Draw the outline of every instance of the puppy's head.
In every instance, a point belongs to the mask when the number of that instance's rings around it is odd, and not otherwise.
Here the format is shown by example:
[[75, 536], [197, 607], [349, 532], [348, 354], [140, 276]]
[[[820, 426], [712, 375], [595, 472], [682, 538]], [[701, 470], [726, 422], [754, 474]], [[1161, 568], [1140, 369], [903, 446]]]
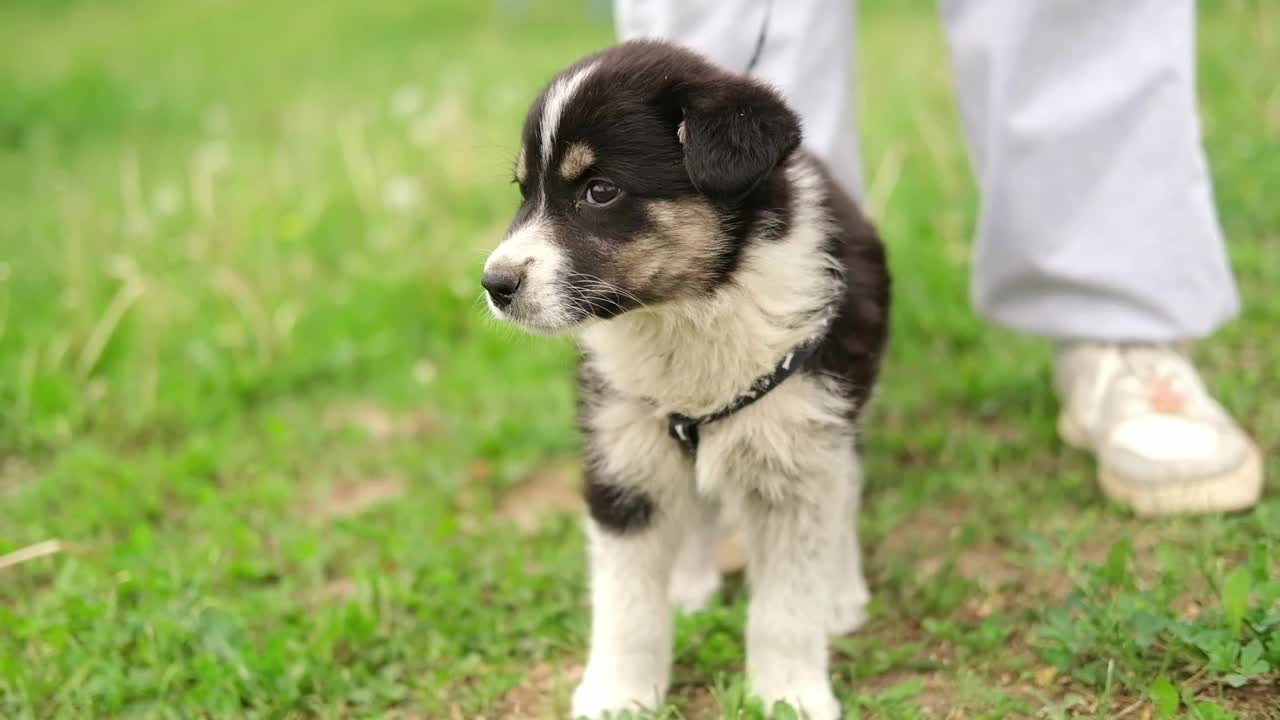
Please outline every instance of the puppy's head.
[[632, 309], [706, 294], [727, 277], [741, 249], [740, 227], [762, 195], [761, 187], [800, 142], [799, 120], [772, 90], [750, 79], [720, 69], [692, 53], [662, 42], [628, 42], [584, 59], [556, 76], [533, 103], [525, 122], [514, 171], [523, 200], [505, 237], [486, 262], [482, 280], [493, 314], [539, 334], [564, 332], [593, 319], [609, 319]]

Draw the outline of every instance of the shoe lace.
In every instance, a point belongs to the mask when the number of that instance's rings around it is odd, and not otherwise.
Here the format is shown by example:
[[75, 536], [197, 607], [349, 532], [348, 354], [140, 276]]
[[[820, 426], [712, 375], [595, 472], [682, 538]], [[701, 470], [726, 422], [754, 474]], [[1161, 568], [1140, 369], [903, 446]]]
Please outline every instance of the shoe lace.
[[1167, 345], [1116, 346], [1115, 353], [1127, 372], [1139, 382], [1146, 400], [1152, 408], [1159, 412], [1177, 414], [1185, 408], [1194, 389], [1195, 373], [1190, 363], [1182, 353]]

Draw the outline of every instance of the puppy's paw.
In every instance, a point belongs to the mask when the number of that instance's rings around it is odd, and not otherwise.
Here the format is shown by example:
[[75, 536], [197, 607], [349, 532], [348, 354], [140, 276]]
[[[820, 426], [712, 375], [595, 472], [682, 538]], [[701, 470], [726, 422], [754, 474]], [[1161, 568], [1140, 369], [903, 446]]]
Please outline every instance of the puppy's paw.
[[721, 577], [718, 570], [713, 566], [697, 572], [682, 572], [678, 570], [673, 573], [669, 589], [669, 595], [672, 605], [682, 613], [691, 614], [703, 610], [721, 586]]
[[573, 718], [588, 718], [592, 720], [602, 720], [607, 717], [620, 718], [624, 712], [629, 712], [631, 717], [638, 717], [641, 712], [657, 708], [664, 693], [657, 683], [629, 686], [607, 678], [601, 679], [588, 675], [573, 692], [571, 708]]
[[870, 593], [862, 573], [859, 570], [837, 578], [834, 588], [834, 595], [831, 607], [831, 615], [828, 621], [828, 633], [833, 636], [839, 636], [851, 633], [861, 628], [868, 619], [867, 605], [870, 601]]
[[828, 633], [833, 636], [841, 636], [852, 633], [860, 629], [868, 619], [867, 605], [868, 599], [856, 597], [837, 598], [832, 606], [832, 614], [828, 624]]

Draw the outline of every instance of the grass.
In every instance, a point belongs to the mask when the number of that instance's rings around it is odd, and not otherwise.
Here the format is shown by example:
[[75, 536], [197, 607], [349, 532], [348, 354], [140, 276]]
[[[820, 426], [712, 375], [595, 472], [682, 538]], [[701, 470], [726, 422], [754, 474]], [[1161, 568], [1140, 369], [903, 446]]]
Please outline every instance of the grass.
[[[600, 3], [194, 0], [182, 3], [13, 0], [0, 9], [0, 394], [0, 553], [46, 551], [0, 569], [0, 717], [537, 717], [561, 712], [585, 643], [582, 542], [572, 516], [515, 512], [565, 504], [541, 489], [572, 477], [572, 348], [493, 326], [477, 304], [479, 263], [507, 222], [517, 194], [505, 182], [524, 106], [553, 70], [611, 39]], [[867, 441], [870, 483], [863, 529], [876, 598], [869, 628], [837, 643], [836, 682], [849, 717], [1280, 717], [1280, 404], [1274, 396], [1280, 376], [1280, 111], [1280, 9], [1263, 0], [1203, 4], [1200, 37], [1205, 130], [1220, 208], [1245, 301], [1244, 316], [1196, 351], [1216, 393], [1258, 437], [1268, 456], [1269, 496], [1254, 512], [1227, 517], [1141, 521], [1102, 501], [1088, 459], [1056, 441], [1045, 345], [980, 323], [965, 301], [974, 196], [950, 94], [944, 51], [930, 3], [862, 2], [860, 97], [873, 210], [890, 245], [897, 292], [894, 341]], [[740, 584], [709, 612], [678, 622], [677, 682], [666, 717], [759, 716], [741, 683], [744, 593]]]

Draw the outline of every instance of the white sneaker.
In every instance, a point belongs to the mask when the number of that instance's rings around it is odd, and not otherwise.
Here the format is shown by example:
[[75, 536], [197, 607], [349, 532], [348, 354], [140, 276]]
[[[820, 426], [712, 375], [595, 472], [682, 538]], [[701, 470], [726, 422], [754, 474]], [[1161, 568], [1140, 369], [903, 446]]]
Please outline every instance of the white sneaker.
[[1173, 347], [1156, 345], [1108, 345], [1079, 343], [1062, 346], [1055, 359], [1055, 385], [1063, 406], [1057, 427], [1065, 443], [1096, 453], [1101, 486], [1108, 497], [1132, 507], [1139, 515], [1233, 511], [1251, 507], [1259, 501], [1263, 484], [1261, 456], [1257, 446], [1208, 392], [1191, 362]]

